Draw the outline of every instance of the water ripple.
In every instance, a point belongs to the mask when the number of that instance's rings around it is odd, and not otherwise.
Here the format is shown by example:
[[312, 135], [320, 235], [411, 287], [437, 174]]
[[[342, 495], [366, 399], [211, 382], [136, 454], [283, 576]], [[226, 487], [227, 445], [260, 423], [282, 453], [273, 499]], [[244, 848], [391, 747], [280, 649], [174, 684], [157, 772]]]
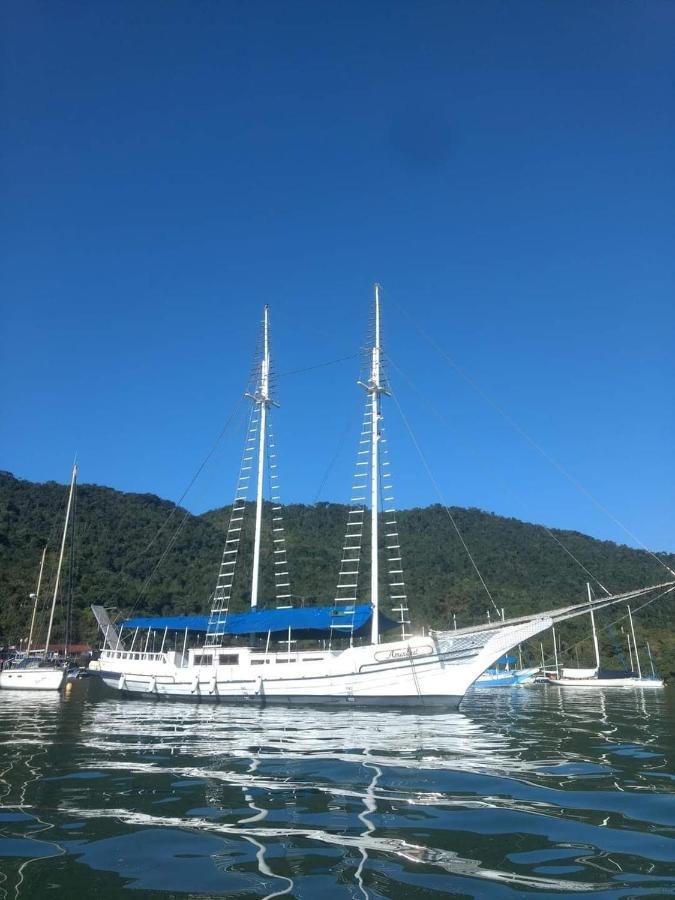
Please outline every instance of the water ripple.
[[206, 706], [118, 700], [95, 684], [80, 683], [67, 696], [3, 696], [0, 711], [0, 898], [36, 897], [47, 883], [67, 895], [94, 890], [102, 900], [129, 888], [170, 897], [407, 897], [447, 896], [504, 898], [597, 896], [602, 898], [671, 896], [675, 888], [674, 696], [671, 690], [648, 696], [630, 691], [568, 695], [547, 687], [475, 692], [460, 714]]

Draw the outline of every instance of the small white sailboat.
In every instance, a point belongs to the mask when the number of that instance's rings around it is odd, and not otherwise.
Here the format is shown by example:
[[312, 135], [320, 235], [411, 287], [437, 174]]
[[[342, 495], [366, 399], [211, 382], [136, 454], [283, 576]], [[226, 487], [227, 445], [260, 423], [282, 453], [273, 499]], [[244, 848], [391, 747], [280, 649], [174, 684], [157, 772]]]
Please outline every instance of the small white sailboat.
[[59, 591], [61, 574], [77, 476], [77, 464], [73, 465], [63, 532], [50, 612], [47, 627], [44, 650], [41, 655], [33, 649], [37, 613], [46, 553], [46, 546], [43, 550], [34, 601], [28, 644], [24, 654], [7, 662], [0, 672], [0, 689], [18, 690], [55, 691], [62, 687], [66, 678], [66, 668], [49, 663], [49, 650], [56, 606]]
[[[634, 624], [630, 605], [627, 606], [632, 636], [632, 647], [628, 636], [631, 665], [631, 671], [626, 672], [602, 670], [600, 663], [600, 656], [594, 612], [594, 605], [598, 602], [593, 599], [590, 584], [587, 584], [591, 625], [596, 665], [592, 668], [573, 668], [565, 667], [559, 668], [556, 648], [555, 653], [555, 673], [547, 672], [543, 680], [561, 687], [584, 688], [663, 688], [664, 682], [653, 673], [651, 677], [643, 676], [635, 636]], [[632, 669], [633, 657], [637, 666], [637, 675]], [[554, 631], [554, 650], [556, 645]]]
[[[361, 704], [457, 707], [470, 685], [504, 653], [558, 621], [587, 612], [585, 604], [468, 628], [411, 635], [400, 545], [383, 430], [381, 402], [389, 392], [383, 377], [379, 286], [374, 287], [374, 334], [367, 380], [360, 383], [366, 393], [366, 404], [336, 595], [332, 604], [315, 607], [293, 607], [275, 455], [270, 456], [273, 560], [276, 607], [259, 606], [264, 471], [268, 452], [274, 449], [271, 431], [270, 348], [268, 307], [264, 307], [261, 356], [253, 389], [246, 394], [252, 401], [251, 420], [210, 614], [206, 616], [178, 616], [126, 619], [118, 629], [102, 606], [92, 606], [105, 642], [99, 658], [89, 665], [108, 686], [126, 695], [187, 700], [327, 705]], [[256, 482], [254, 534], [249, 613], [234, 613], [230, 608], [249, 485]], [[370, 580], [368, 602], [359, 601], [359, 568], [368, 525], [370, 534]], [[380, 610], [381, 581], [387, 581], [395, 622], [387, 620]], [[600, 600], [601, 607], [663, 587], [675, 587], [675, 581]], [[381, 634], [390, 626], [399, 627], [399, 639], [384, 641]], [[382, 551], [387, 564], [381, 579], [379, 562]], [[161, 638], [158, 652], [154, 640]]]

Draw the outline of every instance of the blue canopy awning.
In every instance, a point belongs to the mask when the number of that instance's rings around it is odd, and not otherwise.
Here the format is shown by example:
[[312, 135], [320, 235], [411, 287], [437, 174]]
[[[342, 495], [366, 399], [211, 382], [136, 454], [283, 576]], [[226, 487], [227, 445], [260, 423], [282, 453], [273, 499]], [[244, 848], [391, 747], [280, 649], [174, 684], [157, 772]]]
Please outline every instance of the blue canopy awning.
[[[358, 634], [363, 633], [369, 628], [372, 612], [370, 604], [360, 604], [355, 606], [334, 605], [328, 606], [253, 610], [245, 613], [230, 613], [224, 622], [215, 629], [218, 633], [235, 635], [250, 634], [282, 633], [291, 630], [296, 638], [336, 635], [341, 632]], [[206, 615], [130, 618], [120, 623], [120, 627], [176, 631], [207, 632], [210, 616]], [[385, 631], [396, 626], [395, 622], [380, 614], [379, 618], [380, 630]]]

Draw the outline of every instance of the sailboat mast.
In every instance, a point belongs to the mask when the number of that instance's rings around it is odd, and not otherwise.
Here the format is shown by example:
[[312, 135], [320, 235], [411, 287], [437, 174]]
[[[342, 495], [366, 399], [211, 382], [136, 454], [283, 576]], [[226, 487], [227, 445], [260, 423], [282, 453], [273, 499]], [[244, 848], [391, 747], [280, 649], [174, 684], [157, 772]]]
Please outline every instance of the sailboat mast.
[[[599, 648], [593, 610], [591, 605], [590, 614], [591, 622], [596, 664], [596, 669], [599, 670], [600, 666], [600, 661]], [[592, 604], [593, 600], [590, 583], [587, 582], [587, 591], [589, 604]]]
[[35, 622], [38, 605], [45, 560], [47, 548], [46, 544], [42, 552], [40, 567], [36, 590], [34, 596], [34, 602], [29, 635], [26, 651], [27, 656], [30, 652], [34, 630]]
[[49, 651], [49, 646], [59, 586], [66, 541], [71, 510], [77, 474], [77, 463], [74, 463], [72, 471], [71, 480], [65, 519], [58, 564], [53, 597], [45, 644], [44, 658], [47, 659]]
[[254, 547], [251, 592], [251, 608], [256, 608], [258, 600], [262, 515], [267, 416], [267, 410], [270, 403], [269, 384], [270, 361], [269, 340], [269, 307], [265, 304], [263, 319], [263, 351], [260, 372], [260, 379], [255, 399], [260, 408], [260, 414], [258, 440], [258, 461]]
[[379, 496], [379, 460], [380, 396], [382, 391], [381, 378], [381, 341], [379, 284], [374, 285], [374, 301], [375, 327], [374, 344], [372, 350], [370, 384], [372, 421], [371, 426], [371, 593], [372, 616], [371, 625], [371, 643], [375, 644], [379, 642], [379, 548], [378, 531]]
[[636, 663], [638, 672], [638, 677], [642, 679], [641, 667], [637, 645], [636, 640], [631, 608], [630, 605], [627, 605], [628, 612], [631, 630]]

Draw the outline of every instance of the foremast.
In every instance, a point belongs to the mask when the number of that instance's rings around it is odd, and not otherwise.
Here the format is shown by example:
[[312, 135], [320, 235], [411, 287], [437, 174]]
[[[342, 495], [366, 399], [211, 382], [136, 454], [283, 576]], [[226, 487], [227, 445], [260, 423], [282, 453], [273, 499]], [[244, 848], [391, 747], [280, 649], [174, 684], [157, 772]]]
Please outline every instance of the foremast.
[[260, 589], [262, 526], [265, 473], [268, 472], [271, 490], [274, 569], [274, 577], [277, 605], [290, 606], [291, 596], [276, 459], [276, 450], [272, 432], [271, 407], [280, 405], [272, 398], [272, 371], [270, 345], [269, 307], [265, 304], [256, 360], [249, 387], [244, 396], [252, 401], [247, 433], [232, 505], [223, 553], [212, 602], [204, 646], [221, 647], [234, 587], [235, 570], [238, 559], [249, 492], [255, 479], [256, 488], [253, 557], [250, 585], [250, 605], [252, 609], [258, 608]]

